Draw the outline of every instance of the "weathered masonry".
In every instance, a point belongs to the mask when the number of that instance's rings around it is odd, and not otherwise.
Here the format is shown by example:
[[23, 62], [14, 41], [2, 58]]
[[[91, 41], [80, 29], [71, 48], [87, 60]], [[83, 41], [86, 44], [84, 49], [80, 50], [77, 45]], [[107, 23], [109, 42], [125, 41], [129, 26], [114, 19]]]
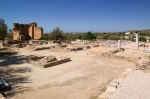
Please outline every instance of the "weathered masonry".
[[37, 23], [36, 22], [32, 22], [34, 23], [26, 24], [13, 23], [13, 40], [23, 40], [36, 39], [40, 39], [42, 37], [43, 33], [43, 28], [41, 27], [37, 27]]

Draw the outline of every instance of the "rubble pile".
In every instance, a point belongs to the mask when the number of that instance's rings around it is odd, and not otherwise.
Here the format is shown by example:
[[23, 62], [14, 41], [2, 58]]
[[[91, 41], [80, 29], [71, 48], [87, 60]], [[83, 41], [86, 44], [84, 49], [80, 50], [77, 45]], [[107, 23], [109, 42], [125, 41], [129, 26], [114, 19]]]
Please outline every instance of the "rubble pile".
[[145, 72], [150, 72], [150, 54], [148, 53], [146, 54], [144, 54], [139, 61], [135, 63], [137, 71], [138, 70], [143, 70]]

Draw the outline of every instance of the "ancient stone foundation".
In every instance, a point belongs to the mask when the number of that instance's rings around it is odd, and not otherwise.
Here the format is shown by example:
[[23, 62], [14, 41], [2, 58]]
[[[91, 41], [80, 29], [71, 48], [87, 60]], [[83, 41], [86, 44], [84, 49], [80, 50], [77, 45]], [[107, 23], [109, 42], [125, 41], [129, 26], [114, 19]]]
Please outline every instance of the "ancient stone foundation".
[[56, 57], [51, 55], [52, 56], [40, 56], [42, 57], [37, 56], [39, 57], [35, 56], [31, 57], [28, 61], [27, 59], [27, 62], [38, 67], [43, 68], [51, 67], [57, 65], [67, 62], [71, 61], [70, 58], [61, 57], [61, 59], [57, 60]]
[[50, 49], [50, 47], [38, 47], [32, 50], [36, 51], [41, 50]]
[[23, 40], [36, 39], [40, 39], [42, 37], [43, 33], [43, 28], [41, 27], [37, 27], [37, 23], [33, 22], [35, 23], [25, 24], [13, 23], [13, 27], [14, 25], [13, 30], [13, 40]]
[[115, 54], [121, 51], [124, 51], [126, 49], [120, 48], [118, 49], [116, 49], [108, 52], [100, 53], [99, 55], [103, 57], [106, 57], [116, 59], [127, 61], [134, 62], [138, 62], [136, 61], [140, 60], [140, 57], [127, 57], [119, 55], [117, 55]]

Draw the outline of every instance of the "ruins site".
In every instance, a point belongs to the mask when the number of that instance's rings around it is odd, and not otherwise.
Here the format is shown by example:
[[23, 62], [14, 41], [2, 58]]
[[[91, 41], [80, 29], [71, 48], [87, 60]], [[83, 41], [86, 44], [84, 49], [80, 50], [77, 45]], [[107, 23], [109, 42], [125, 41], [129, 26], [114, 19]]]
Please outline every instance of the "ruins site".
[[41, 27], [37, 27], [37, 23], [36, 22], [32, 22], [34, 23], [26, 24], [13, 23], [13, 40], [25, 40], [36, 39], [40, 39], [43, 34], [43, 28]]
[[0, 99], [150, 99], [150, 10], [150, 0], [0, 0]]
[[[42, 29], [37, 27], [36, 23], [32, 23], [29, 25], [14, 24], [13, 39], [16, 40], [25, 40], [22, 37], [26, 38], [30, 36], [32, 38], [27, 42], [22, 42], [18, 45], [12, 44], [8, 47], [3, 46], [1, 41], [0, 60], [0, 76], [4, 78], [12, 88], [11, 90], [3, 93], [3, 97], [7, 97], [7, 99], [119, 99], [124, 98], [133, 99], [143, 98], [147, 96], [149, 97], [150, 89], [148, 89], [150, 86], [147, 82], [150, 81], [150, 65], [149, 61], [150, 57], [149, 50], [150, 43], [146, 43], [147, 47], [145, 48], [142, 46], [143, 42], [133, 42], [126, 40], [117, 41], [115, 40], [99, 40], [93, 41], [83, 40], [85, 41], [80, 40], [68, 42], [57, 42], [50, 40], [37, 40], [42, 34]], [[132, 95], [130, 98], [127, 96], [134, 93], [135, 95]], [[139, 89], [141, 86], [143, 89]], [[136, 92], [138, 92], [136, 96]]]

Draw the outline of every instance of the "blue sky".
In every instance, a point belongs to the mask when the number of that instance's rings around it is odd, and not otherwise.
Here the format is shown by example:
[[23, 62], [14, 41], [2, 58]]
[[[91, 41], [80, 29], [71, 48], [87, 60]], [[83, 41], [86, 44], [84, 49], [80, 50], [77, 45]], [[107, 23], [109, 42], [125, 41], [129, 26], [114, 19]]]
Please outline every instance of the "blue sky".
[[38, 26], [39, 26], [43, 27], [44, 31], [44, 32], [48, 32], [52, 31], [55, 27], [59, 27], [65, 32], [86, 32], [91, 30], [91, 27], [93, 32], [113, 32], [124, 31], [135, 30], [146, 29], [150, 29], [150, 0], [0, 0], [0, 18], [4, 19], [9, 28], [13, 28], [13, 23], [26, 23], [37, 22]]

